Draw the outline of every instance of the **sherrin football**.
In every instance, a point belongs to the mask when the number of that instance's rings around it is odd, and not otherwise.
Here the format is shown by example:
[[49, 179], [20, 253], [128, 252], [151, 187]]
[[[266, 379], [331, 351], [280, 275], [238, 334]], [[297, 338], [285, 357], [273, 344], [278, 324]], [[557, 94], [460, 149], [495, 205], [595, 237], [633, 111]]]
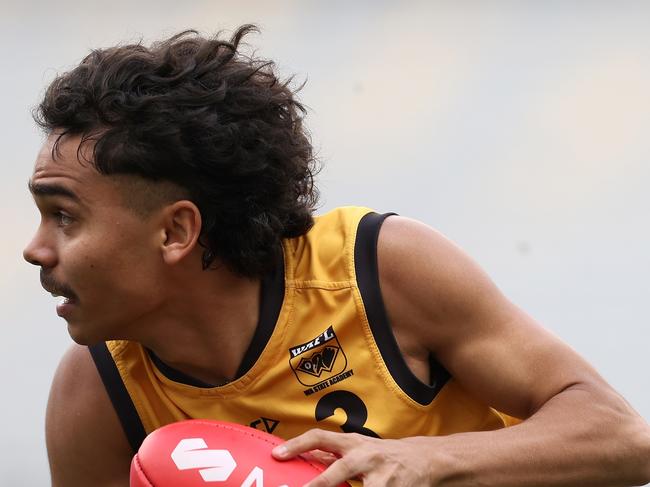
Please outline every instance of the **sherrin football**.
[[[207, 420], [188, 420], [167, 425], [156, 430], [147, 436], [131, 463], [130, 478], [130, 487], [299, 487], [315, 477], [326, 468], [323, 464], [301, 457], [285, 461], [275, 460], [271, 455], [271, 449], [284, 441], [273, 435], [248, 427], [228, 422]], [[350, 485], [346, 483], [340, 487]]]

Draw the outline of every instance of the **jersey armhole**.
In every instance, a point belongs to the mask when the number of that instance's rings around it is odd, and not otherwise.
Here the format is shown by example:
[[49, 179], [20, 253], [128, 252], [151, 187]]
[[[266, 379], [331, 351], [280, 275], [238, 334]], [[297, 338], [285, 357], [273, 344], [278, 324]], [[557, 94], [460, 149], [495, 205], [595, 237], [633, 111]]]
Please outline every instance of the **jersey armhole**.
[[132, 400], [126, 388], [111, 354], [107, 347], [105, 341], [98, 344], [88, 347], [103, 383], [125, 433], [129, 443], [135, 454], [137, 452], [141, 444], [146, 436], [146, 432]]
[[414, 375], [408, 366], [399, 348], [388, 319], [381, 293], [379, 278], [377, 252], [377, 246], [380, 228], [385, 219], [395, 213], [380, 214], [376, 213], [368, 213], [360, 220], [357, 231], [354, 250], [355, 269], [357, 284], [359, 288], [371, 331], [380, 353], [391, 376], [402, 390], [412, 399], [418, 403], [425, 406], [431, 403], [450, 378], [448, 371], [431, 355], [429, 360], [430, 364], [430, 384], [425, 384]]

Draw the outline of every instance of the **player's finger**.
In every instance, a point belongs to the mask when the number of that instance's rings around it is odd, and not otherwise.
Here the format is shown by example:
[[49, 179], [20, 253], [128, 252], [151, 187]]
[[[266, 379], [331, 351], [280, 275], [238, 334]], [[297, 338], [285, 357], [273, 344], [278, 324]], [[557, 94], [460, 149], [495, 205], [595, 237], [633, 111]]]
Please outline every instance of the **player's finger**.
[[358, 477], [363, 471], [361, 462], [355, 460], [350, 457], [342, 457], [330, 465], [325, 471], [315, 478], [307, 483], [304, 487], [336, 487], [349, 480]]
[[299, 454], [318, 449], [327, 451], [337, 455], [342, 455], [351, 447], [357, 444], [359, 435], [353, 434], [335, 433], [318, 429], [313, 429], [278, 446], [273, 449], [272, 454], [276, 459], [283, 460], [292, 458]]
[[300, 455], [304, 458], [318, 462], [328, 466], [340, 458], [339, 456], [332, 453], [321, 450], [315, 449]]

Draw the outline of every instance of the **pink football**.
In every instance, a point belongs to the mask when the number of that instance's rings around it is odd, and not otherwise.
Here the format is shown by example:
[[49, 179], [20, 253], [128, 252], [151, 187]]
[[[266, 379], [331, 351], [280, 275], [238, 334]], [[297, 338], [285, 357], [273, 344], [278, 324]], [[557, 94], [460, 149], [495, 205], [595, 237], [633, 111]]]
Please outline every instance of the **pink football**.
[[[248, 427], [223, 421], [203, 420], [188, 420], [167, 425], [156, 430], [147, 436], [131, 463], [130, 478], [130, 487], [258, 487], [299, 487], [315, 477], [326, 468], [323, 464], [301, 457], [285, 461], [275, 460], [271, 455], [271, 449], [284, 441], [273, 435]], [[350, 486], [346, 482], [341, 486]]]

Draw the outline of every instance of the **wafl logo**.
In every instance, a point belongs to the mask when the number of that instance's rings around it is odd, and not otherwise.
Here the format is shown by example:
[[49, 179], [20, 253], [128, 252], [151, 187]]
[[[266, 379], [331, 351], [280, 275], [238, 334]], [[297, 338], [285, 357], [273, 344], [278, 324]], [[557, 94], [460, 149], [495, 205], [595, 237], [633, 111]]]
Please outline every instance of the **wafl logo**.
[[323, 382], [339, 374], [345, 370], [347, 366], [347, 359], [335, 334], [332, 325], [327, 330], [308, 342], [295, 346], [290, 349], [290, 364], [297, 378], [301, 384], [310, 387]]

